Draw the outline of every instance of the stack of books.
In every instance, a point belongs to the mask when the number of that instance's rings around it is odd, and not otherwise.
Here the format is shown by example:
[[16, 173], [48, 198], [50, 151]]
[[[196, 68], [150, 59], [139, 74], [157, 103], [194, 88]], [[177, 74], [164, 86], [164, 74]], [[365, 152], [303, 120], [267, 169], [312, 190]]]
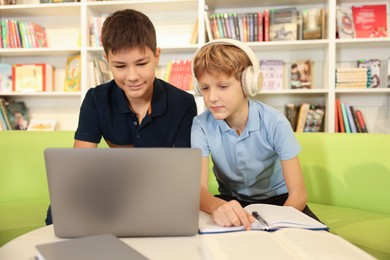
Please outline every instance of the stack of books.
[[364, 68], [337, 68], [336, 71], [336, 88], [367, 88], [372, 85], [371, 84], [371, 70], [368, 66]]

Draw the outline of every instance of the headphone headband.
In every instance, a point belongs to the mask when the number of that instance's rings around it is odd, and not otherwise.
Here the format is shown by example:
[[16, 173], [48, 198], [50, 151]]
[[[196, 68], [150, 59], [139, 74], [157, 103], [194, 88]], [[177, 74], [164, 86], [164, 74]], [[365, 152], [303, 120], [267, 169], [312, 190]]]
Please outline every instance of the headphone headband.
[[242, 78], [242, 82], [244, 93], [248, 96], [253, 96], [260, 92], [262, 85], [263, 79], [258, 60], [255, 54], [248, 45], [240, 41], [232, 39], [226, 38], [222, 38], [220, 39], [215, 39], [206, 43], [197, 50], [194, 54], [191, 65], [192, 73], [194, 80], [195, 80], [194, 89], [196, 95], [201, 96], [201, 91], [198, 83], [195, 77], [194, 68], [194, 60], [202, 48], [209, 45], [230, 45], [235, 46], [245, 52], [253, 65], [244, 70]]

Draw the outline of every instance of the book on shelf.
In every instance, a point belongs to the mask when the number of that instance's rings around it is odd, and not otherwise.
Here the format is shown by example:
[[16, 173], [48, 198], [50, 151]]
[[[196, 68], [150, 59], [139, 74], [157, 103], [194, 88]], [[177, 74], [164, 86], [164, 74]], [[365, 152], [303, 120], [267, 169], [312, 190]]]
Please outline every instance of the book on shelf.
[[356, 38], [354, 23], [352, 11], [352, 9], [347, 7], [337, 6], [336, 9], [336, 21], [338, 36], [341, 40], [342, 39]]
[[7, 113], [8, 113], [5, 106], [6, 106], [6, 102], [5, 99], [0, 97], [0, 116], [1, 126], [1, 130], [12, 130], [11, 124], [10, 124]]
[[81, 59], [79, 54], [75, 55], [73, 55], [67, 58], [66, 65], [65, 77], [63, 90], [65, 91], [63, 92], [75, 92], [80, 91], [81, 66]]
[[294, 61], [291, 65], [290, 72], [290, 83], [291, 89], [310, 89], [314, 86], [312, 86], [313, 71], [313, 64], [312, 60], [308, 59], [304, 60], [298, 60]]
[[310, 104], [306, 103], [302, 103], [300, 106], [298, 114], [297, 122], [295, 132], [303, 132], [305, 127], [307, 114], [309, 110], [310, 106]]
[[12, 65], [7, 63], [0, 63], [0, 93], [8, 92], [12, 92]]
[[62, 241], [43, 244], [35, 245], [37, 251], [36, 256], [38, 260], [47, 260], [90, 259], [98, 260], [113, 259], [127, 259], [142, 260], [149, 259], [113, 235], [109, 234], [99, 234], [101, 235], [96, 235], [70, 239]]
[[282, 90], [284, 86], [285, 78], [285, 62], [282, 60], [261, 60], [260, 63], [260, 70], [262, 71], [264, 79], [262, 89], [265, 90]]
[[295, 131], [297, 123], [298, 113], [299, 107], [292, 103], [289, 103], [285, 105], [285, 115], [288, 120], [289, 121], [291, 126], [293, 130], [294, 131]]
[[357, 133], [357, 128], [355, 124], [354, 118], [353, 117], [352, 112], [348, 103], [345, 103], [345, 107], [347, 115], [347, 119], [349, 123], [351, 133]]
[[99, 56], [95, 56], [92, 60], [94, 65], [94, 72], [96, 85], [104, 84], [105, 83], [113, 79], [113, 76], [111, 70], [109, 69], [109, 65], [103, 55], [97, 55]]
[[103, 24], [107, 17], [106, 15], [101, 15], [103, 16], [92, 16], [89, 18], [90, 46], [93, 47], [100, 47], [102, 46], [101, 37], [101, 32]]
[[339, 132], [343, 133], [345, 132], [344, 121], [342, 113], [341, 103], [340, 99], [336, 99], [336, 110], [338, 115], [337, 118], [338, 118]]
[[362, 131], [362, 133], [368, 133], [368, 129], [367, 129], [365, 121], [362, 113], [361, 110], [356, 109], [355, 111], [357, 119], [358, 119], [359, 125]]
[[359, 133], [362, 133], [363, 132], [358, 121], [356, 113], [354, 106], [350, 105], [349, 108], [351, 112], [351, 114], [353, 118], [354, 123], [356, 127], [356, 131]]
[[366, 5], [352, 6], [352, 10], [354, 25], [356, 33], [356, 38], [372, 38], [387, 37], [387, 10], [386, 4], [373, 4], [371, 5]]
[[367, 68], [370, 72], [370, 81], [367, 87], [370, 88], [377, 88], [381, 87], [381, 77], [380, 73], [381, 69], [381, 61], [378, 59], [361, 59], [357, 60], [357, 67], [360, 68]]
[[269, 9], [265, 9], [263, 15], [263, 33], [264, 41], [270, 41], [269, 34], [270, 34], [269, 23]]
[[55, 119], [36, 119], [32, 118], [29, 123], [28, 126], [27, 130], [30, 131], [55, 131], [56, 121]]
[[[291, 206], [279, 206], [268, 204], [251, 204], [243, 208], [248, 212], [258, 217], [251, 225], [251, 229], [254, 230], [273, 231], [285, 228], [299, 228], [315, 230], [327, 230], [328, 228], [326, 225], [312, 218]], [[242, 226], [223, 227], [216, 224], [211, 215], [200, 210], [199, 215], [199, 234], [232, 232], [237, 231], [244, 231], [246, 227]]]
[[334, 123], [335, 127], [334, 128], [335, 133], [341, 132], [340, 131], [339, 127], [338, 108], [336, 101], [335, 104], [335, 108]]
[[301, 15], [302, 17], [302, 39], [304, 40], [321, 39], [326, 38], [324, 37], [325, 29], [325, 13], [323, 8], [310, 8], [302, 11]]
[[54, 83], [54, 67], [49, 64], [12, 64], [12, 87], [13, 91], [18, 92], [39, 92], [52, 91]]
[[167, 63], [165, 75], [164, 79], [169, 83], [174, 86], [183, 90], [187, 91], [192, 89], [192, 80], [191, 61], [189, 60], [172, 60]]
[[198, 18], [196, 18], [193, 29], [189, 43], [192, 44], [196, 44], [198, 41], [198, 33], [199, 27], [198, 22]]
[[286, 8], [269, 9], [269, 41], [280, 41], [293, 40], [297, 40], [297, 23], [296, 19], [297, 13], [297, 7], [290, 7]]
[[346, 108], [345, 103], [341, 102], [341, 108], [343, 120], [344, 123], [345, 133], [351, 133], [350, 123], [349, 122]]
[[5, 101], [4, 104], [6, 112], [6, 115], [5, 115], [8, 119], [10, 128], [8, 129], [11, 130], [27, 130], [30, 120], [29, 112], [27, 107], [23, 101], [17, 101], [11, 100], [9, 101]]
[[366, 88], [370, 87], [372, 78], [371, 75], [371, 70], [372, 69], [367, 66], [360, 66], [362, 67], [354, 68], [345, 68], [347, 67], [340, 68], [336, 68], [336, 73], [335, 77], [336, 83], [336, 88]]
[[387, 61], [387, 88], [390, 88], [390, 58], [388, 58]]
[[325, 107], [320, 105], [310, 105], [309, 109], [306, 116], [306, 120], [303, 132], [320, 132], [322, 129], [322, 125], [325, 112]]
[[302, 229], [291, 228], [287, 229], [283, 229], [273, 232], [231, 232], [231, 233], [202, 236], [202, 248], [205, 255], [205, 259], [216, 259], [220, 260], [235, 259], [308, 259], [343, 259], [366, 260], [374, 260], [375, 258], [356, 246], [339, 236], [329, 232], [308, 230]]

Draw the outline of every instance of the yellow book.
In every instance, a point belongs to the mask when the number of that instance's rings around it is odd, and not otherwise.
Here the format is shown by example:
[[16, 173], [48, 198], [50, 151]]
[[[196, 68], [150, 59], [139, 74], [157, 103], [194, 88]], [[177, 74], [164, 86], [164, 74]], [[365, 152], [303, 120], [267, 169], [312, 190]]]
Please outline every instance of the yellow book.
[[80, 54], [69, 57], [67, 60], [66, 68], [66, 72], [64, 84], [64, 91], [67, 92], [73, 92], [80, 91], [80, 87], [81, 69], [81, 65]]

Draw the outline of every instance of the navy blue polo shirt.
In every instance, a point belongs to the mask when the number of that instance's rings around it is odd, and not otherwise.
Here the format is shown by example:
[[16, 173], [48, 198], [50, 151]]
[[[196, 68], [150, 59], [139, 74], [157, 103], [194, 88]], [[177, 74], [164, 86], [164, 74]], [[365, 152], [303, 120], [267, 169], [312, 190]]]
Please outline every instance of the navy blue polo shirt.
[[118, 87], [114, 80], [96, 87], [89, 89], [81, 105], [79, 119], [78, 127], [75, 133], [75, 139], [77, 140], [95, 143], [100, 143], [102, 136], [110, 147], [190, 147], [190, 134], [193, 118], [197, 113], [196, 103], [193, 95], [179, 89], [160, 79], [155, 78], [153, 95], [151, 105], [151, 114], [145, 116], [139, 126], [137, 115], [130, 110], [128, 105], [128, 101], [123, 90]]

